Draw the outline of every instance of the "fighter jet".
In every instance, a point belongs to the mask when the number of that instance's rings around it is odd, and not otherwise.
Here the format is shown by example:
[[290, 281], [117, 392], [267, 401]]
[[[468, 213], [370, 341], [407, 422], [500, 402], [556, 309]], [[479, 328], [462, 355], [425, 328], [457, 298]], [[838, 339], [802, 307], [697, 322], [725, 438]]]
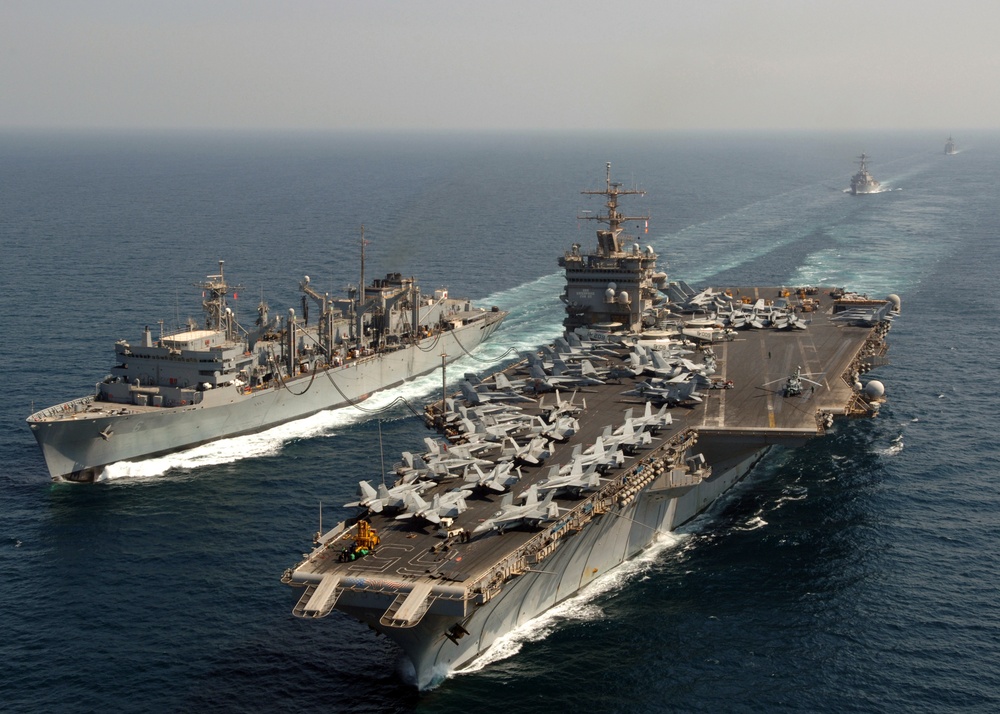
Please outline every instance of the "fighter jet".
[[659, 404], [665, 404], [669, 407], [687, 405], [694, 403], [700, 403], [703, 396], [696, 391], [696, 385], [690, 375], [685, 375], [685, 379], [676, 382], [669, 380], [651, 380], [637, 384], [633, 389], [623, 392], [623, 396], [638, 396]]
[[525, 503], [521, 505], [513, 505], [513, 493], [507, 493], [501, 502], [499, 511], [481, 523], [473, 530], [473, 534], [479, 533], [491, 530], [496, 530], [502, 534], [505, 529], [522, 525], [537, 527], [543, 523], [558, 518], [559, 508], [553, 501], [554, 492], [550, 492], [543, 501], [539, 501], [537, 485], [533, 485], [525, 494]]
[[610, 468], [623, 466], [625, 457], [622, 450], [618, 448], [610, 449], [605, 448], [602, 437], [598, 436], [594, 444], [584, 451], [581, 444], [576, 445], [573, 450], [570, 462], [560, 467], [560, 474], [570, 473], [574, 463], [579, 463], [581, 467], [585, 469], [591, 466], [600, 471], [605, 471]]
[[430, 505], [419, 494], [411, 492], [406, 495], [406, 511], [396, 516], [396, 520], [419, 518], [436, 525], [452, 520], [467, 509], [464, 498], [472, 494], [471, 490], [466, 489], [462, 490], [450, 491], [444, 494], [435, 494]]
[[561, 416], [552, 423], [545, 426], [540, 435], [552, 441], [563, 443], [569, 440], [579, 429], [579, 422], [575, 417], [565, 416]]
[[421, 493], [433, 484], [427, 481], [416, 481], [409, 483], [402, 483], [389, 489], [383, 484], [379, 485], [377, 492], [367, 481], [363, 480], [359, 482], [358, 492], [360, 497], [358, 501], [344, 504], [345, 507], [365, 507], [376, 513], [380, 513], [386, 508], [403, 508], [406, 502], [405, 496], [410, 493]]
[[470, 405], [477, 405], [494, 402], [511, 402], [524, 401], [529, 402], [535, 401], [526, 396], [513, 391], [505, 391], [501, 390], [491, 391], [487, 389], [477, 390], [474, 385], [465, 379], [460, 385], [463, 396]]
[[541, 364], [537, 362], [529, 366], [529, 372], [533, 380], [533, 388], [536, 392], [553, 391], [558, 388], [600, 385], [605, 383], [596, 376], [585, 371], [578, 375], [573, 375], [564, 373], [556, 374], [554, 370], [553, 375], [546, 374]]
[[561, 474], [557, 466], [552, 466], [547, 477], [537, 483], [538, 494], [546, 494], [550, 492], [561, 493], [569, 493], [576, 496], [588, 491], [594, 491], [600, 488], [601, 480], [596, 467], [592, 465], [585, 471], [583, 467], [578, 460], [573, 460], [569, 473]]
[[484, 472], [478, 465], [474, 465], [471, 472], [466, 474], [465, 480], [471, 487], [491, 490], [497, 492], [505, 492], [521, 478], [521, 471], [511, 462], [501, 463], [488, 472]]
[[404, 483], [410, 483], [422, 477], [436, 478], [427, 464], [420, 456], [405, 451], [401, 454], [402, 460], [394, 465], [395, 472]]
[[644, 415], [637, 417], [633, 417], [631, 407], [625, 411], [626, 422], [631, 419], [636, 429], [644, 429], [655, 435], [664, 428], [672, 424], [672, 416], [667, 411], [667, 405], [663, 404], [655, 415], [652, 411], [652, 402], [646, 401]]
[[628, 455], [633, 455], [640, 446], [649, 446], [653, 440], [650, 432], [636, 429], [630, 417], [622, 426], [615, 430], [609, 425], [605, 428], [601, 438], [606, 449], [612, 450], [619, 449]]
[[578, 392], [574, 391], [570, 399], [565, 401], [561, 399], [560, 390], [555, 390], [555, 405], [546, 411], [544, 395], [539, 401], [539, 408], [543, 413], [547, 422], [552, 423], [562, 416], [577, 417], [586, 407], [586, 399], [582, 400], [582, 405], [575, 404], [575, 399]]
[[616, 357], [618, 352], [613, 348], [615, 344], [606, 340], [593, 339], [589, 334], [583, 337], [574, 332], [567, 334], [565, 339], [571, 347], [585, 350], [595, 355], [604, 355]]
[[428, 448], [428, 452], [423, 456], [423, 460], [426, 464], [429, 470], [428, 476], [435, 479], [448, 478], [460, 471], [474, 464], [485, 465], [492, 465], [490, 461], [473, 456], [469, 445], [462, 444], [446, 446], [427, 436], [424, 441]]

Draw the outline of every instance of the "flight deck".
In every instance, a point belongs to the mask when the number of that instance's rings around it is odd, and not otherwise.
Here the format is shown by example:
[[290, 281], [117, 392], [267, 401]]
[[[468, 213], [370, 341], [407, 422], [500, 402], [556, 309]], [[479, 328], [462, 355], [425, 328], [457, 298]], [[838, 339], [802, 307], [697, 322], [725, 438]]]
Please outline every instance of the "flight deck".
[[[335, 588], [388, 589], [394, 591], [415, 579], [454, 584], [456, 597], [467, 598], [488, 588], [497, 578], [542, 562], [538, 554], [564, 533], [580, 529], [593, 514], [604, 512], [660, 464], [660, 487], [667, 491], [691, 488], [711, 476], [708, 466], [695, 473], [677, 468], [684, 453], [704, 451], [714, 468], [775, 444], [797, 445], [822, 433], [835, 416], [870, 415], [879, 403], [858, 390], [858, 375], [884, 361], [886, 320], [877, 317], [852, 318], [828, 290], [818, 291], [796, 329], [714, 330], [713, 339], [686, 340], [678, 352], [697, 366], [707, 354], [714, 354], [714, 372], [704, 376], [692, 396], [669, 406], [670, 423], [630, 450], [622, 465], [602, 471], [601, 486], [592, 493], [555, 498], [560, 516], [553, 521], [474, 533], [500, 509], [503, 494], [471, 488], [463, 478], [469, 468], [457, 469], [422, 493], [424, 501], [463, 488], [472, 491], [463, 498], [467, 509], [436, 524], [417, 517], [398, 521], [399, 509], [359, 513], [377, 533], [380, 544], [362, 557], [345, 562], [342, 554], [355, 542], [357, 518], [318, 536], [318, 547], [294, 572], [327, 585], [308, 589], [296, 608], [297, 614], [312, 617], [326, 615], [335, 604]], [[537, 465], [520, 464], [520, 478], [508, 490], [518, 496], [545, 479], [553, 466], [566, 467], [572, 462], [575, 446], [591, 447], [609, 426], [615, 429], [625, 424], [627, 411], [640, 416], [648, 400], [659, 409], [656, 393], [636, 394], [637, 385], [650, 384], [647, 374], [626, 374], [631, 345], [610, 341], [586, 358], [612, 373], [602, 383], [574, 387], [571, 381], [558, 392], [535, 393], [529, 379], [520, 391], [529, 401], [494, 399], [496, 412], [533, 417], [545, 414], [561, 402], [579, 407], [576, 432], [563, 443], [549, 442], [546, 457]], [[731, 288], [724, 293], [770, 302], [782, 288]], [[504, 370], [513, 382], [526, 373], [526, 361]], [[428, 407], [430, 418], [443, 425], [440, 402]], [[450, 443], [462, 444], [463, 438], [452, 430]], [[877, 306], [892, 307], [887, 301], [868, 301]], [[528, 544], [535, 545], [530, 557], [525, 557]]]

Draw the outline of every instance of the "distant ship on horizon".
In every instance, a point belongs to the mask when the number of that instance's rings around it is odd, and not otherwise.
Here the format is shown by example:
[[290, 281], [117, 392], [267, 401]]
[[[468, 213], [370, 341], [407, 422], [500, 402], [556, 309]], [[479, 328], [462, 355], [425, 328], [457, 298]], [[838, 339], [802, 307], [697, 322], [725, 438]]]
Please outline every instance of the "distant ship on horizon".
[[876, 193], [880, 190], [880, 184], [869, 172], [867, 168], [867, 161], [869, 157], [863, 152], [860, 157], [860, 162], [859, 171], [851, 178], [850, 191], [852, 195], [856, 195]]
[[950, 134], [945, 146], [944, 153], [947, 155], [953, 155], [957, 153], [957, 148], [955, 142]]

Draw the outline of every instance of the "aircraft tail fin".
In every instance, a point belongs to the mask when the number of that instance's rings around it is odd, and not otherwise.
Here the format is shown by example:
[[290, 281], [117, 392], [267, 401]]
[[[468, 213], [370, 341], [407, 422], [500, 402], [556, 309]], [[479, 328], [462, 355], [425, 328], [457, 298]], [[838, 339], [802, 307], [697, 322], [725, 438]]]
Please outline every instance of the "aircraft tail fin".
[[476, 392], [471, 383], [467, 381], [463, 381], [460, 386], [463, 396], [470, 404], [477, 405], [483, 403], [480, 395]]

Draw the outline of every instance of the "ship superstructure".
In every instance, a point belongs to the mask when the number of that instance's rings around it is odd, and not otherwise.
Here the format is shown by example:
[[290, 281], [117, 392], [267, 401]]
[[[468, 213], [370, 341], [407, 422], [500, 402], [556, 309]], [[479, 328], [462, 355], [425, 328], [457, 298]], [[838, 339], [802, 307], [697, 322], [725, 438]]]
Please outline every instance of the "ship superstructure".
[[[795, 446], [825, 433], [837, 417], [874, 417], [884, 399], [884, 387], [874, 379], [862, 384], [862, 374], [886, 363], [884, 338], [899, 307], [899, 298], [875, 299], [828, 288], [731, 287], [693, 292], [683, 283], [665, 285], [666, 292], [641, 297], [644, 282], [656, 274], [652, 251], [631, 262], [612, 232], [600, 232], [597, 250], [581, 255], [578, 245], [562, 260], [567, 277], [567, 325], [576, 325], [584, 316], [591, 328], [578, 328], [504, 371], [482, 381], [470, 374], [459, 395], [428, 406], [428, 423], [441, 432], [396, 464], [394, 485], [359, 482], [359, 500], [345, 505], [355, 514], [315, 537], [315, 548], [283, 575], [282, 582], [304, 589], [292, 611], [298, 617], [318, 620], [339, 609], [395, 641], [414, 666], [417, 687], [427, 687], [482, 655], [500, 637], [571, 596], [696, 515], [747, 474], [774, 445]], [[580, 310], [579, 291], [608, 278], [603, 260], [618, 260], [618, 283], [637, 287], [632, 297], [688, 317], [676, 331], [641, 330], [642, 311]], [[614, 220], [618, 193], [609, 176], [605, 194]]]
[[[355, 404], [380, 390], [393, 387], [442, 365], [469, 353], [498, 328], [507, 313], [474, 307], [469, 300], [450, 298], [445, 288], [424, 296], [414, 279], [397, 273], [363, 284], [343, 298], [317, 293], [307, 275], [299, 285], [303, 294], [301, 316], [290, 308], [284, 318], [271, 317], [267, 303], [260, 301], [253, 325], [241, 325], [228, 300], [237, 289], [226, 282], [221, 260], [218, 272], [197, 285], [203, 292], [204, 325], [190, 323], [177, 331], [154, 334], [147, 325], [137, 343], [120, 340], [114, 346], [116, 362], [92, 394], [33, 413], [27, 421], [40, 446], [53, 479], [88, 481], [96, 479], [106, 465], [169, 453], [225, 437], [253, 433], [328, 409]], [[310, 323], [310, 305], [315, 304], [314, 317]]]
[[564, 324], [567, 330], [595, 326], [602, 329], [631, 331], [643, 329], [643, 322], [659, 299], [658, 287], [666, 279], [666, 275], [655, 271], [657, 256], [651, 246], [641, 247], [637, 239], [626, 234], [624, 224], [630, 221], [644, 221], [648, 227], [649, 215], [627, 216], [619, 211], [619, 199], [624, 196], [645, 195], [643, 190], [623, 188], [621, 183], [612, 182], [610, 162], [607, 166], [605, 189], [581, 191], [586, 195], [605, 196], [607, 213], [584, 213], [577, 218], [604, 223], [608, 226], [597, 231], [597, 248], [590, 252], [581, 252], [582, 246], [577, 243], [559, 259], [559, 265], [564, 268], [566, 277], [565, 291], [561, 298], [566, 305], [567, 315]]
[[867, 162], [869, 158], [864, 152], [859, 156], [859, 171], [851, 177], [850, 189], [851, 195], [858, 195], [876, 193], [880, 190], [880, 183], [874, 179], [867, 167]]

